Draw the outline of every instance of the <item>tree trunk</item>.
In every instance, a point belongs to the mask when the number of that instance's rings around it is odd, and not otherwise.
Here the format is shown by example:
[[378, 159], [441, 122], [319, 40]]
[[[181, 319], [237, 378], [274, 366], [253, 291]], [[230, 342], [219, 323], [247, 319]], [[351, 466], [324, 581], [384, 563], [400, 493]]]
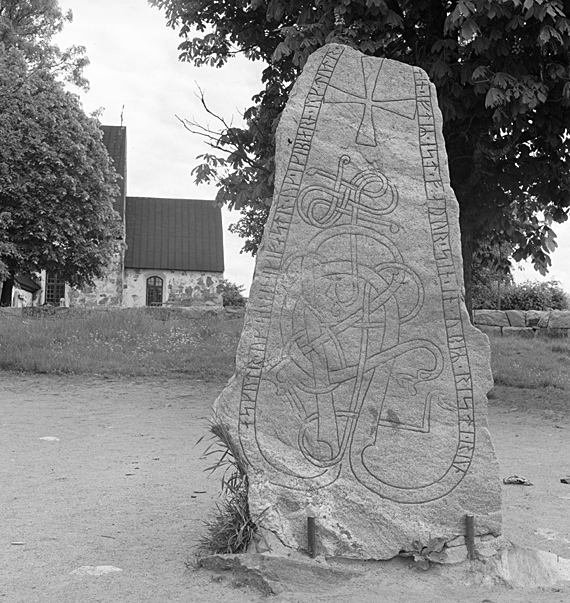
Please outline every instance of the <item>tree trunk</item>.
[[[484, 214], [488, 192], [488, 188], [483, 179], [489, 172], [486, 168], [486, 149], [489, 142], [485, 142], [486, 130], [479, 128], [476, 121], [472, 122], [468, 121], [465, 125], [465, 131], [461, 135], [457, 125], [444, 124], [444, 134], [448, 156], [451, 184], [459, 204], [460, 212], [459, 217], [463, 263], [465, 298], [466, 307], [470, 318], [473, 323], [473, 260], [477, 238], [480, 234], [484, 219]], [[471, 134], [467, 136], [467, 127], [472, 127]]]
[[461, 240], [464, 277], [465, 301], [467, 309], [471, 322], [473, 322], [472, 283], [472, 279], [473, 269], [472, 271], [474, 245], [473, 240], [473, 233], [471, 228], [466, 224], [467, 220], [460, 220]]
[[7, 307], [11, 306], [12, 296], [14, 281], [12, 278], [7, 278], [2, 284], [2, 290], [0, 298], [0, 307]]

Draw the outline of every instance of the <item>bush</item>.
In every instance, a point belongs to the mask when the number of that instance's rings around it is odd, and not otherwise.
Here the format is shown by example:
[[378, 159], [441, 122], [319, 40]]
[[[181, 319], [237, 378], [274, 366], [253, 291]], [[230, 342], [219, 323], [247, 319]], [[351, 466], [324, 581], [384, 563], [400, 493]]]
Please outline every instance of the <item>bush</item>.
[[546, 282], [534, 282], [530, 281], [520, 284], [511, 284], [505, 285], [500, 288], [496, 287], [494, 291], [489, 290], [485, 292], [481, 289], [473, 300], [473, 309], [531, 310], [565, 310], [570, 308], [570, 302], [569, 298], [558, 281], [553, 280]]
[[241, 307], [245, 306], [245, 299], [242, 293], [245, 287], [244, 286], [235, 284], [225, 279], [218, 285], [218, 292], [222, 292], [223, 304], [224, 307], [230, 306], [237, 307]]

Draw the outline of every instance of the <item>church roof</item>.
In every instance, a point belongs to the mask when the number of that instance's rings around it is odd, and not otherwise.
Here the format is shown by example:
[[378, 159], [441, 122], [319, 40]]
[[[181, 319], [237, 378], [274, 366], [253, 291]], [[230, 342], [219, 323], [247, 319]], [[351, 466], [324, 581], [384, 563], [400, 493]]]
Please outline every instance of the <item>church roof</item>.
[[103, 141], [112, 160], [116, 171], [120, 177], [118, 184], [119, 188], [119, 195], [115, 198], [114, 205], [114, 209], [124, 218], [125, 204], [126, 170], [126, 127], [122, 126], [115, 126], [101, 125], [100, 127], [103, 133]]
[[126, 197], [126, 243], [125, 268], [202, 271], [222, 272], [224, 268], [221, 210], [213, 201], [201, 200], [150, 198], [144, 197]]
[[15, 283], [22, 289], [28, 292], [33, 293], [41, 289], [41, 285], [31, 278], [30, 276], [21, 274], [16, 274], [14, 278]]

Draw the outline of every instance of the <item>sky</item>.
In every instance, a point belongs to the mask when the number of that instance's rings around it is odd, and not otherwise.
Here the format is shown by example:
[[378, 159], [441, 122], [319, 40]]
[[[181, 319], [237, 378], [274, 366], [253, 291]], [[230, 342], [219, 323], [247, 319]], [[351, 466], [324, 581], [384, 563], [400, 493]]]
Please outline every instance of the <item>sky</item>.
[[[251, 97], [261, 89], [260, 74], [263, 66], [235, 57], [224, 68], [198, 67], [178, 61], [179, 33], [167, 27], [164, 13], [148, 5], [147, 0], [59, 0], [63, 10], [73, 10], [74, 19], [55, 40], [61, 47], [84, 45], [91, 63], [84, 72], [91, 85], [88, 93], [75, 90], [82, 99], [85, 111], [90, 113], [102, 107], [101, 122], [107, 125], [121, 125], [121, 113], [127, 130], [127, 195], [132, 196], [214, 199], [217, 189], [212, 185], [195, 185], [190, 171], [201, 162], [196, 156], [212, 151], [200, 137], [187, 131], [176, 117], [186, 118], [217, 128], [216, 124], [205, 112], [198, 97], [198, 87], [203, 90], [209, 107], [234, 125], [240, 125], [242, 112], [252, 104]], [[249, 291], [255, 260], [248, 254], [240, 253], [244, 241], [226, 230], [228, 225], [238, 220], [240, 215], [223, 209], [226, 278]], [[559, 246], [552, 256], [553, 266], [545, 279], [530, 266], [513, 272], [517, 281], [554, 279], [560, 281], [566, 291], [570, 293], [570, 220], [563, 225], [554, 225]]]
[[[242, 59], [234, 59], [225, 68], [196, 67], [178, 60], [179, 34], [167, 26], [164, 13], [148, 5], [146, 0], [60, 0], [61, 8], [73, 10], [73, 20], [54, 41], [62, 48], [74, 45], [84, 45], [91, 64], [84, 71], [91, 86], [86, 94], [76, 88], [72, 90], [80, 96], [87, 114], [103, 107], [100, 119], [104, 125], [121, 125], [121, 112], [127, 131], [127, 195], [169, 198], [214, 199], [217, 191], [214, 185], [195, 185], [191, 170], [202, 162], [195, 157], [212, 151], [199, 136], [187, 132], [176, 116], [218, 127], [206, 114], [197, 95], [201, 87], [211, 109], [236, 125], [240, 124], [243, 111], [252, 105], [251, 97], [261, 88], [260, 81], [261, 66]], [[223, 210], [225, 266], [225, 278], [249, 290], [255, 261], [249, 254], [240, 253], [244, 240], [228, 232], [227, 226], [239, 219], [239, 214]]]

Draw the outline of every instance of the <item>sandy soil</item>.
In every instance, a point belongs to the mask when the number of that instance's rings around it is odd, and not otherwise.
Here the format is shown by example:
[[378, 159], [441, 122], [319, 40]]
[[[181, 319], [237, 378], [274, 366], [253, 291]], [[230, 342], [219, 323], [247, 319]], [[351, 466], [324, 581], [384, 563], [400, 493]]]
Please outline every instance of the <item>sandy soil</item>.
[[[179, 380], [130, 380], [0, 374], [0, 602], [57, 603], [257, 602], [268, 599], [252, 589], [237, 586], [231, 579], [193, 567], [194, 549], [219, 493], [219, 480], [202, 472], [209, 462], [199, 459], [205, 445], [194, 445], [205, 432], [209, 408], [223, 385]], [[490, 421], [503, 477], [513, 474], [526, 476], [535, 486], [504, 486], [504, 534], [515, 542], [570, 557], [570, 485], [560, 484], [560, 477], [570, 476], [570, 402], [566, 391], [530, 392], [499, 387], [491, 402]], [[315, 583], [304, 593], [286, 592], [269, 600], [341, 603], [382, 601], [398, 603], [451, 602], [568, 602], [570, 589], [514, 590], [501, 586], [469, 587], [448, 578], [438, 579], [438, 572], [419, 572], [406, 567], [389, 575], [373, 572], [328, 589]], [[98, 575], [92, 575], [100, 565], [117, 569]]]

